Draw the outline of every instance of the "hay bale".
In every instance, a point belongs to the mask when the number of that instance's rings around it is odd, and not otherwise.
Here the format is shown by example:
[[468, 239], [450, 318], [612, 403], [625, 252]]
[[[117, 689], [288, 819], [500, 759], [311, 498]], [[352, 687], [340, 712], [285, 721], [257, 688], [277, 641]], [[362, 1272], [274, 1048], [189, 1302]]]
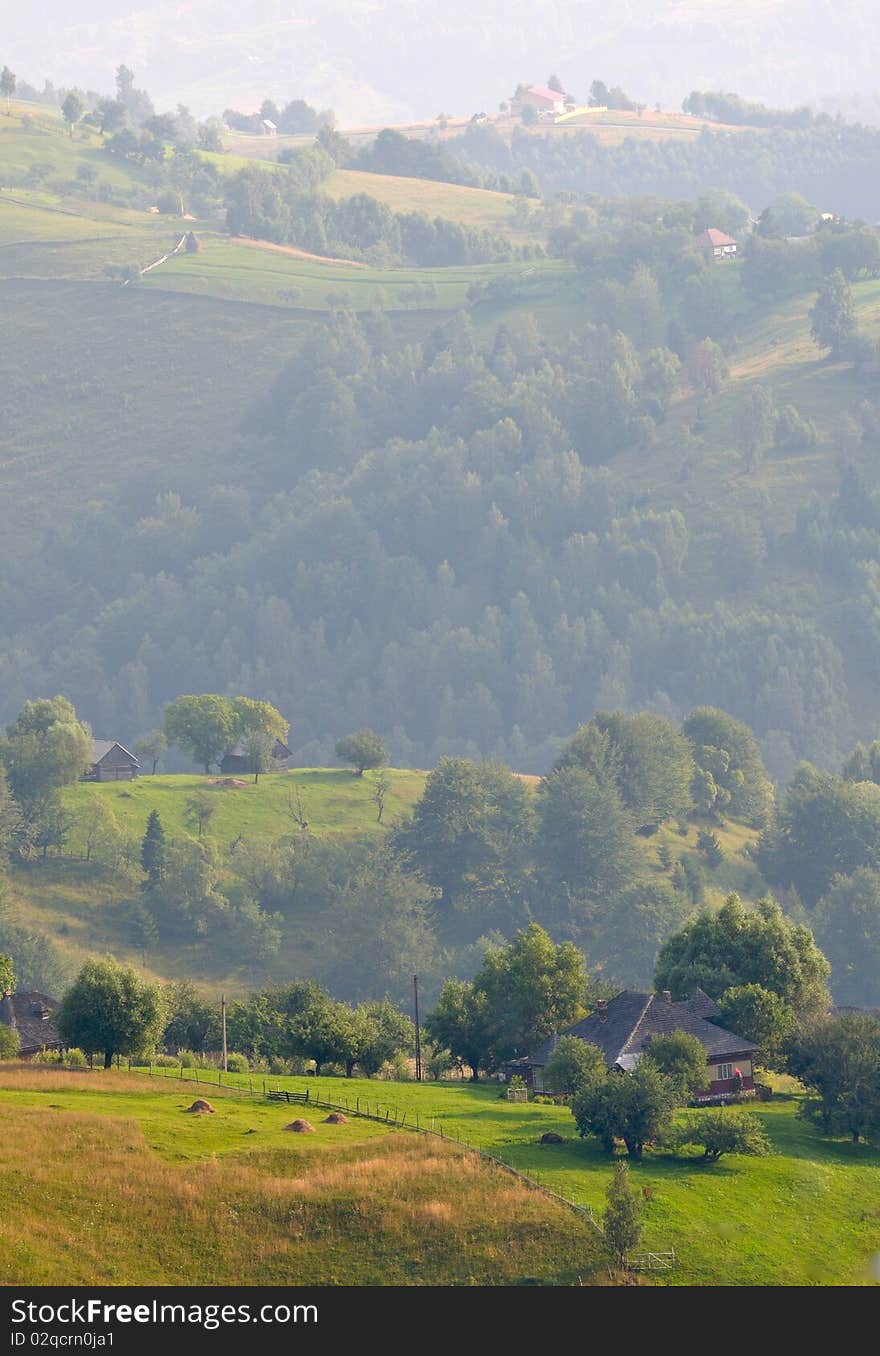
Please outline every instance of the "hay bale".
[[540, 1144], [560, 1144], [564, 1143], [563, 1137], [559, 1134], [555, 1132], [545, 1132], [541, 1137]]
[[286, 1130], [298, 1133], [314, 1133], [314, 1128], [312, 1124], [306, 1120], [302, 1119], [296, 1119], [283, 1128]]
[[329, 1114], [325, 1119], [325, 1123], [332, 1124], [348, 1124], [348, 1118], [343, 1113], [334, 1111]]
[[203, 1099], [196, 1099], [189, 1107], [184, 1109], [186, 1114], [215, 1114], [215, 1109], [210, 1103]]

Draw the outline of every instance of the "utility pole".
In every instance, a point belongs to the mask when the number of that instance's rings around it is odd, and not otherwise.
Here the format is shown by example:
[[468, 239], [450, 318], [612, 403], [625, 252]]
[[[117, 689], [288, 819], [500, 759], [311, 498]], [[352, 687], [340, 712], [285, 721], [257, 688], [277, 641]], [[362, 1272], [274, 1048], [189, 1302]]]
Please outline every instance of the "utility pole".
[[221, 995], [222, 1040], [222, 1059], [223, 1071], [227, 1072], [227, 1061], [228, 1057], [227, 1046], [227, 1041], [226, 1004], [225, 995]]
[[415, 1035], [416, 1081], [422, 1082], [421, 1040], [419, 1012], [418, 983], [418, 976], [413, 976], [414, 995]]

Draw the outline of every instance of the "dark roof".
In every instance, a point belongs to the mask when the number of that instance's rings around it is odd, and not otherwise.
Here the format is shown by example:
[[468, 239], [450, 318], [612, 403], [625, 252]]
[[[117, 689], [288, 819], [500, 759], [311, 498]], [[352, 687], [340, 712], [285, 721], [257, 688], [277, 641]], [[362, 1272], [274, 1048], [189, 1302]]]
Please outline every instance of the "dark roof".
[[[276, 738], [272, 752], [273, 758], [289, 758], [291, 755], [291, 750], [284, 742]], [[244, 758], [248, 757], [244, 739], [240, 739], [236, 744], [224, 757], [231, 757]]]
[[54, 1019], [59, 1005], [57, 1001], [37, 991], [4, 994], [0, 999], [0, 1020], [18, 1031], [22, 1054], [33, 1054], [44, 1048], [57, 1048], [63, 1044], [54, 1023]]
[[[622, 1056], [640, 1055], [652, 1036], [684, 1031], [699, 1038], [706, 1052], [707, 1059], [717, 1059], [730, 1055], [743, 1055], [758, 1049], [757, 1045], [706, 1019], [718, 1006], [699, 988], [688, 1000], [674, 1002], [653, 992], [624, 991], [608, 1002], [603, 1012], [598, 1010], [563, 1034], [575, 1036], [595, 1045], [601, 1050], [609, 1067], [617, 1063]], [[558, 1040], [558, 1035], [547, 1039], [528, 1059], [528, 1064], [542, 1066], [546, 1064]]]
[[92, 765], [98, 764], [103, 761], [111, 751], [117, 749], [121, 751], [132, 764], [139, 764], [138, 758], [117, 741], [110, 740], [94, 739], [92, 743]]

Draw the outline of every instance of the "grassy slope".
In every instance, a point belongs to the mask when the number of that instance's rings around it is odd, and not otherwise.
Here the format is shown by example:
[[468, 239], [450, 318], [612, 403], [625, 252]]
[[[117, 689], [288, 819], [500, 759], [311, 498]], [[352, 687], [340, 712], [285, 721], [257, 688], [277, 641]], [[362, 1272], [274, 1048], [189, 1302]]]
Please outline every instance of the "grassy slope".
[[0, 1150], [0, 1284], [358, 1284], [515, 1284], [528, 1277], [546, 1284], [570, 1284], [599, 1266], [595, 1237], [581, 1219], [450, 1146], [394, 1133], [365, 1121], [327, 1127], [314, 1115], [315, 1135], [285, 1133], [291, 1109], [211, 1092], [216, 1115], [186, 1116], [194, 1089], [162, 1087], [122, 1075], [74, 1075], [5, 1066], [0, 1073], [5, 1132]]
[[[880, 1151], [843, 1140], [826, 1140], [796, 1115], [801, 1098], [788, 1093], [754, 1109], [775, 1145], [773, 1155], [763, 1159], [723, 1158], [716, 1166], [649, 1151], [642, 1163], [630, 1165], [633, 1185], [654, 1191], [645, 1207], [643, 1246], [656, 1250], [675, 1248], [681, 1266], [669, 1279], [679, 1285], [769, 1285], [858, 1284], [867, 1280], [867, 1265], [880, 1249]], [[594, 1141], [578, 1139], [568, 1109], [541, 1104], [515, 1105], [499, 1099], [498, 1087], [451, 1083], [417, 1085], [356, 1080], [271, 1079], [271, 1085], [305, 1089], [328, 1100], [368, 1101], [431, 1124], [489, 1151], [572, 1200], [592, 1207], [600, 1217], [610, 1173], [608, 1158]], [[564, 1135], [563, 1146], [541, 1146], [537, 1140], [548, 1129]], [[226, 1075], [230, 1082], [247, 1082], [247, 1077]]]

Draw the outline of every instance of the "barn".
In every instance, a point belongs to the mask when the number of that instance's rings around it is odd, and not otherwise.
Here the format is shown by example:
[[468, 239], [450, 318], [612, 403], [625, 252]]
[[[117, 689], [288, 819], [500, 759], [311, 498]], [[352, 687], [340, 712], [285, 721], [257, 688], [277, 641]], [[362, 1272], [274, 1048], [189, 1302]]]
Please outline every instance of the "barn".
[[90, 781], [110, 781], [131, 780], [137, 777], [139, 772], [139, 759], [117, 741], [94, 739], [92, 749], [91, 764], [81, 780]]
[[[223, 758], [220, 764], [220, 770], [223, 775], [246, 774], [253, 774], [255, 770], [253, 758], [248, 756], [244, 741], [239, 741]], [[288, 746], [280, 740], [276, 739], [272, 752], [272, 761], [274, 770], [281, 771], [287, 771], [292, 754]]]

